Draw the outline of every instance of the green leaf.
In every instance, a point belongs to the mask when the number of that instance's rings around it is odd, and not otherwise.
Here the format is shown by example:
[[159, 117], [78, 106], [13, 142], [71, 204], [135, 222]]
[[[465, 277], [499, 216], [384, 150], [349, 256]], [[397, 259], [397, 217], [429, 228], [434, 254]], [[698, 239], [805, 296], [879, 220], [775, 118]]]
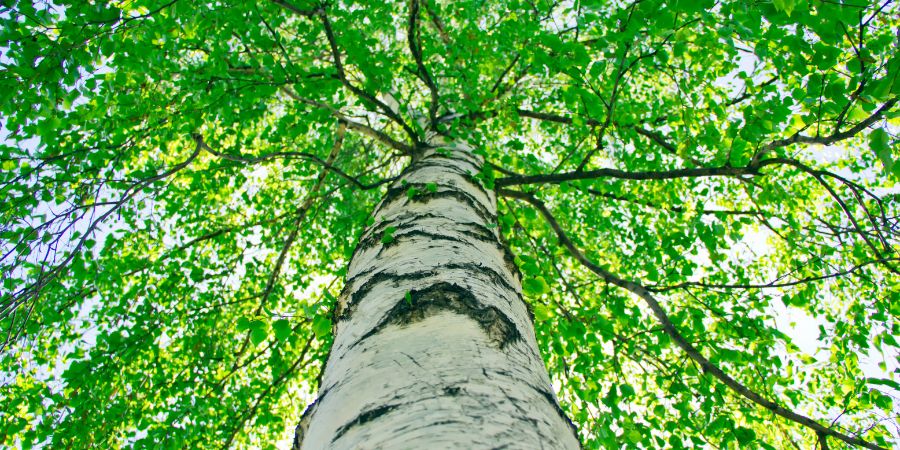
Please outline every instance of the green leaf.
[[261, 343], [266, 340], [267, 336], [268, 336], [267, 331], [264, 327], [258, 327], [254, 328], [251, 328], [250, 333], [250, 338], [253, 344], [257, 345]]
[[541, 276], [533, 278], [526, 278], [522, 283], [523, 288], [523, 292], [526, 296], [533, 297], [539, 296], [550, 291], [549, 287], [545, 279]]
[[292, 333], [292, 328], [290, 322], [286, 319], [280, 319], [273, 322], [272, 326], [276, 339], [283, 342], [289, 338]]
[[870, 377], [865, 380], [870, 384], [874, 384], [887, 386], [892, 388], [899, 392], [900, 392], [900, 383], [890, 379], [884, 378], [880, 378]]
[[784, 12], [787, 16], [791, 16], [791, 14], [795, 7], [795, 0], [773, 0], [773, 4], [778, 11]]
[[872, 131], [869, 136], [869, 140], [870, 148], [882, 162], [886, 172], [890, 172], [895, 162], [890, 145], [888, 133], [883, 128], [879, 128]]
[[189, 276], [191, 280], [195, 282], [201, 282], [204, 276], [204, 271], [202, 268], [198, 267], [194, 267], [191, 271]]
[[536, 320], [543, 322], [549, 320], [553, 315], [552, 309], [546, 305], [539, 303], [533, 304], [533, 312]]
[[888, 412], [892, 411], [893, 407], [893, 401], [891, 397], [882, 393], [877, 390], [872, 390], [871, 393], [873, 397], [873, 401], [875, 405], [883, 410], [883, 411]]
[[331, 334], [332, 324], [331, 320], [324, 316], [317, 316], [313, 319], [312, 328], [314, 333], [317, 338], [322, 339], [326, 338]]
[[746, 446], [753, 442], [757, 439], [756, 433], [751, 429], [743, 427], [737, 427], [733, 432], [738, 442], [742, 446]]
[[384, 244], [388, 244], [394, 241], [393, 233], [396, 231], [396, 227], [390, 226], [386, 227], [384, 231], [381, 239], [381, 243]]
[[637, 443], [641, 442], [642, 437], [641, 433], [634, 429], [629, 429], [625, 434], [628, 441], [633, 444], [637, 444]]

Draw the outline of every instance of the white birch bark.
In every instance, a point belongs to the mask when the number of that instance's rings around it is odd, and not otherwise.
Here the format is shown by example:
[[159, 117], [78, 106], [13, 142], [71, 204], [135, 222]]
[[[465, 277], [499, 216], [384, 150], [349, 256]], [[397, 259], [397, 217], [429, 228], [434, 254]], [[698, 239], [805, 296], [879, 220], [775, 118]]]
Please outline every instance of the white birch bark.
[[[428, 149], [395, 183], [375, 211], [375, 224], [365, 231], [351, 262], [335, 318], [335, 338], [323, 375], [317, 401], [306, 410], [297, 431], [295, 446], [304, 449], [430, 449], [451, 448], [474, 449], [574, 449], [580, 446], [573, 426], [559, 407], [537, 347], [531, 316], [522, 299], [520, 275], [507, 248], [502, 244], [496, 226], [496, 200], [494, 192], [484, 190], [471, 176], [479, 172], [483, 160], [459, 144]], [[382, 237], [393, 228], [392, 241], [384, 243]], [[407, 192], [412, 186], [417, 194], [410, 199]]]

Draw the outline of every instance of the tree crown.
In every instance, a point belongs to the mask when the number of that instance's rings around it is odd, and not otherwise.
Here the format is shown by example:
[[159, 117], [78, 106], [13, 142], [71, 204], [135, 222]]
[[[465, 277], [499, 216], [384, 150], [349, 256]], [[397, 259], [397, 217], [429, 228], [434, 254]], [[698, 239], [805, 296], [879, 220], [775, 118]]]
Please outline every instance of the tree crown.
[[[627, 2], [518, 0], [369, 2], [136, 0], [125, 2], [8, 2], [0, 10], [3, 55], [0, 98], [5, 142], [0, 147], [2, 197], [0, 323], [2, 328], [0, 442], [20, 446], [271, 446], [288, 439], [311, 393], [331, 339], [331, 313], [347, 262], [375, 203], [435, 134], [469, 142], [487, 161], [477, 180], [500, 193], [498, 226], [515, 252], [540, 343], [558, 393], [587, 447], [684, 448], [887, 446], [898, 435], [896, 360], [900, 330], [897, 158], [900, 14], [894, 2], [801, 0], [748, 1], [636, 0]], [[430, 186], [407, 185], [411, 199]]]

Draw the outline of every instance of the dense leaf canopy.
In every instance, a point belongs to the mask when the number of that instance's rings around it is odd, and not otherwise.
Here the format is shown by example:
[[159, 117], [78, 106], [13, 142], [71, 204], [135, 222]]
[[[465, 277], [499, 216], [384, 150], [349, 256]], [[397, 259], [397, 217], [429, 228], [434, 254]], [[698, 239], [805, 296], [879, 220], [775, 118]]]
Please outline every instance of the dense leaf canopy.
[[897, 438], [900, 237], [897, 132], [900, 121], [900, 8], [890, 0], [641, 0], [610, 2], [588, 0], [250, 1], [229, 0], [11, 1], [0, 7], [0, 107], [4, 141], [0, 149], [0, 274], [0, 447], [50, 444], [50, 448], [271, 447], [291, 440], [293, 426], [312, 395], [331, 337], [331, 310], [357, 237], [382, 194], [434, 131], [468, 142], [489, 162], [477, 178], [501, 194], [499, 227], [517, 256], [542, 349], [558, 394], [587, 448], [831, 448], [891, 446]]

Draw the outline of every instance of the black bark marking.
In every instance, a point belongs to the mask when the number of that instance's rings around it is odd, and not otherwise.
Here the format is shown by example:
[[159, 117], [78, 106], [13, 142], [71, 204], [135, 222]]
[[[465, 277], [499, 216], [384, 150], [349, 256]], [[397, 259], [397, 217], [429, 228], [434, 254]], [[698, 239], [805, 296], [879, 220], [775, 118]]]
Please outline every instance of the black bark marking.
[[545, 397], [549, 403], [553, 406], [558, 415], [562, 418], [569, 427], [579, 445], [579, 448], [583, 448], [583, 445], [578, 434], [577, 428], [575, 425], [562, 409], [551, 391], [547, 389], [534, 386], [530, 386], [535, 390]]
[[457, 386], [450, 386], [442, 388], [445, 395], [452, 397], [458, 396], [461, 392], [461, 388]]
[[[414, 165], [408, 167], [404, 174], [405, 175], [415, 172], [424, 168], [435, 168], [448, 169], [448, 170], [463, 176], [472, 176], [470, 171], [462, 168], [455, 164], [448, 163], [428, 158]], [[456, 162], [462, 162], [473, 166], [477, 171], [479, 166], [473, 164], [469, 161], [463, 160], [458, 160], [443, 158], [444, 160]]]
[[[503, 240], [499, 233], [495, 234], [486, 224], [492, 223], [496, 224], [496, 215], [491, 216], [491, 220], [487, 220], [483, 223], [457, 220], [438, 215], [432, 212], [423, 213], [409, 213], [405, 215], [396, 217], [392, 221], [377, 225], [382, 231], [374, 230], [367, 236], [365, 247], [361, 242], [356, 248], [368, 248], [379, 242], [384, 229], [388, 226], [395, 226], [397, 230], [393, 236], [397, 236], [399, 231], [409, 225], [415, 225], [414, 220], [406, 220], [416, 218], [448, 218], [448, 227], [462, 226], [471, 229], [481, 241], [491, 243], [498, 247], [502, 253], [507, 269], [521, 280], [521, 273], [515, 262], [515, 257]], [[477, 200], [465, 194], [468, 199], [477, 204]], [[483, 214], [476, 211], [480, 217], [484, 218]]]
[[333, 443], [339, 439], [348, 431], [354, 427], [368, 423], [384, 415], [397, 408], [397, 405], [382, 405], [366, 411], [362, 412], [349, 422], [339, 427], [336, 431], [334, 437], [331, 442]]
[[[415, 280], [419, 277], [428, 274], [428, 272], [415, 272], [401, 275], [384, 272], [381, 272], [374, 275], [354, 292], [350, 294], [346, 304], [335, 318], [339, 322], [347, 319], [352, 316], [360, 300], [368, 294], [368, 292], [378, 284], [385, 282], [394, 282], [395, 287], [398, 282]], [[345, 283], [345, 289], [350, 289], [351, 283]], [[344, 292], [341, 297], [345, 297]]]
[[[394, 243], [381, 244], [381, 240], [387, 227], [394, 227], [392, 237], [400, 236], [406, 229], [419, 227], [419, 220], [428, 218], [437, 219], [446, 219], [446, 226], [441, 228], [463, 232], [462, 228], [469, 231], [468, 236], [473, 236], [482, 242], [486, 242], [501, 248], [505, 248], [494, 233], [484, 224], [468, 221], [455, 221], [449, 218], [430, 212], [408, 213], [394, 218], [390, 221], [386, 221], [374, 226], [359, 243], [354, 251], [353, 257], [361, 250], [369, 249], [380, 244], [389, 247]], [[514, 261], [514, 257], [510, 254], [509, 259]], [[510, 253], [506, 249], [503, 253]]]
[[461, 222], [460, 225], [473, 229], [476, 234], [482, 237], [480, 240], [487, 242], [489, 241], [499, 248], [503, 256], [504, 262], [506, 267], [510, 273], [517, 277], [518, 281], [522, 279], [521, 273], [515, 261], [515, 257], [507, 245], [502, 240], [497, 238], [497, 235], [489, 228], [485, 225], [479, 223], [469, 222]]
[[425, 370], [424, 369], [424, 367], [415, 360], [412, 356], [407, 353], [403, 352], [400, 353], [405, 356], [414, 364], [421, 369]]
[[[496, 214], [488, 210], [488, 208], [473, 196], [463, 191], [456, 189], [448, 189], [435, 192], [430, 192], [427, 187], [427, 183], [407, 183], [406, 185], [400, 186], [395, 186], [388, 189], [383, 201], [379, 206], [376, 212], [376, 217], [384, 207], [398, 201], [404, 201], [408, 203], [427, 203], [435, 199], [450, 198], [455, 199], [469, 207], [486, 223], [493, 223], [497, 221]], [[416, 195], [411, 198], [408, 195], [408, 191], [411, 187], [416, 189]]]
[[[428, 278], [436, 276], [446, 270], [464, 270], [475, 275], [484, 273], [493, 283], [500, 284], [510, 292], [515, 294], [518, 299], [523, 302], [533, 319], [533, 315], [528, 304], [524, 300], [519, 291], [501, 274], [489, 266], [485, 266], [475, 263], [448, 263], [426, 270], [411, 272], [403, 274], [396, 274], [385, 272], [380, 272], [374, 275], [352, 293], [342, 293], [341, 297], [349, 296], [348, 300], [339, 314], [333, 317], [333, 323], [347, 319], [352, 315], [361, 300], [378, 284], [392, 281], [395, 288], [403, 281], [420, 282]], [[351, 289], [352, 283], [348, 281], [343, 289]]]
[[[387, 227], [395, 227], [393, 236], [397, 236], [401, 229], [416, 225], [414, 221], [406, 221], [407, 218], [413, 218], [417, 216], [423, 217], [433, 213], [428, 212], [418, 214], [408, 213], [388, 221], [383, 221], [376, 224], [364, 231], [353, 252], [351, 258], [355, 258], [359, 252], [382, 244], [382, 238]], [[496, 216], [490, 215], [488, 211], [476, 200], [467, 194], [456, 191], [441, 191], [433, 193], [428, 192], [417, 195], [415, 199], [404, 201], [419, 202], [427, 202], [437, 198], [455, 198], [468, 205], [485, 223], [496, 223]], [[480, 229], [485, 231], [479, 233], [483, 241], [491, 241], [497, 246], [505, 248], [487, 226], [469, 221], [461, 222], [448, 218], [448, 228], [461, 225]], [[441, 217], [436, 215], [432, 217]]]
[[423, 237], [430, 241], [447, 241], [467, 246], [474, 246], [473, 243], [466, 239], [462, 239], [457, 237], [429, 232], [414, 228], [410, 230], [402, 230], [398, 228], [393, 234], [393, 239], [390, 243], [383, 244], [381, 251], [396, 246], [404, 240], [413, 237]]
[[425, 161], [418, 164], [402, 176], [404, 177], [421, 169], [426, 168], [435, 168], [454, 173], [462, 178], [471, 185], [488, 195], [488, 191], [478, 179], [469, 171], [464, 170], [455, 165], [442, 163], [437, 161]]
[[[357, 251], [374, 247], [376, 245], [383, 245], [382, 250], [399, 244], [407, 238], [415, 236], [423, 236], [438, 241], [449, 241], [471, 246], [472, 242], [449, 236], [441, 235], [418, 230], [406, 231], [407, 228], [414, 226], [415, 222], [394, 223], [395, 230], [392, 235], [392, 241], [386, 244], [381, 244], [381, 233], [373, 232], [357, 246], [353, 255], [355, 259]], [[506, 245], [496, 238], [489, 228], [481, 224], [470, 222], [460, 222], [453, 224], [448, 223], [448, 227], [459, 226], [467, 228], [471, 231], [467, 235], [481, 242], [493, 245], [501, 252], [505, 266], [509, 272], [519, 280], [523, 279], [521, 273], [515, 262], [515, 257]], [[350, 286], [353, 279], [371, 272], [371, 269], [361, 272], [345, 283], [345, 287]], [[386, 228], [386, 224], [382, 227]]]
[[520, 333], [512, 320], [496, 307], [483, 305], [469, 290], [451, 283], [440, 282], [419, 290], [410, 291], [410, 299], [400, 299], [379, 322], [376, 326], [357, 340], [353, 346], [378, 333], [389, 325], [405, 325], [422, 320], [441, 310], [446, 310], [467, 316], [476, 321], [489, 338], [501, 349], [512, 343], [521, 339]]
[[489, 266], [482, 265], [477, 263], [452, 263], [439, 266], [441, 269], [464, 270], [474, 273], [486, 273], [491, 280], [497, 284], [501, 284], [510, 292], [514, 293], [520, 301], [524, 301], [520, 291], [513, 286], [504, 276]]
[[452, 149], [448, 149], [449, 151], [439, 149], [421, 160], [424, 161], [431, 159], [438, 159], [461, 160], [469, 163], [476, 167], [480, 167], [483, 163], [474, 157], [468, 152]]

